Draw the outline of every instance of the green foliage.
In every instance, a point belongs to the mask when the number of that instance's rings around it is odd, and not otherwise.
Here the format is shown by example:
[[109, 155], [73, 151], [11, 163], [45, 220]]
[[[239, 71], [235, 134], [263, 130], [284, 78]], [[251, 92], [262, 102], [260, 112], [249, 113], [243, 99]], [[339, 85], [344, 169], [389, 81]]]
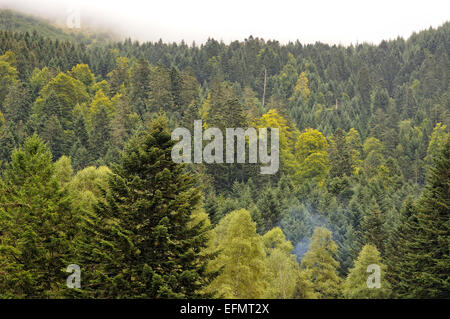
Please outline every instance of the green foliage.
[[66, 191], [62, 189], [59, 181], [55, 174], [55, 167], [51, 162], [51, 155], [49, 150], [39, 138], [35, 135], [27, 139], [23, 147], [14, 151], [11, 159], [3, 173], [3, 181], [0, 188], [0, 267], [1, 271], [0, 282], [0, 297], [7, 298], [48, 298], [60, 295], [64, 289], [66, 276], [65, 269], [70, 263], [70, 244], [74, 236], [74, 219], [70, 208], [71, 200]]
[[314, 231], [311, 241], [310, 248], [303, 258], [301, 264], [302, 269], [306, 272], [308, 279], [312, 282], [314, 290], [317, 294], [319, 298], [324, 299], [337, 298], [341, 296], [341, 280], [336, 272], [339, 264], [333, 257], [336, 253], [338, 248], [336, 244], [332, 239], [331, 232], [323, 227], [317, 227]]
[[[363, 247], [356, 261], [354, 266], [350, 271], [343, 285], [343, 293], [346, 298], [357, 299], [373, 299], [390, 298], [390, 286], [385, 276], [386, 266], [382, 264], [380, 255], [376, 247], [368, 244]], [[369, 275], [371, 274], [368, 270], [370, 265], [375, 265], [379, 267], [380, 271], [380, 287], [369, 288], [367, 283]]]
[[151, 127], [141, 133], [130, 141], [120, 159], [120, 164], [113, 167], [113, 173], [108, 176], [108, 192], [105, 201], [99, 201], [94, 212], [87, 212], [83, 217], [82, 228], [85, 234], [78, 239], [76, 248], [78, 261], [83, 268], [86, 277], [84, 286], [80, 292], [80, 296], [110, 298], [181, 298], [198, 297], [202, 295], [201, 290], [208, 282], [209, 276], [206, 272], [206, 266], [210, 256], [201, 253], [208, 240], [202, 222], [192, 225], [191, 220], [193, 214], [199, 207], [201, 195], [193, 177], [184, 171], [183, 165], [172, 162], [170, 156], [172, 144], [164, 119], [160, 118], [153, 122]]
[[411, 287], [413, 296], [421, 298], [439, 298], [448, 297], [448, 292], [450, 289], [450, 281], [449, 277], [446, 273], [450, 259], [449, 245], [450, 215], [450, 138], [447, 138], [439, 155], [435, 157], [433, 165], [428, 174], [427, 183], [421, 197], [417, 203], [417, 210], [418, 228], [414, 238], [414, 244], [416, 248], [421, 247], [415, 254], [415, 258], [414, 271], [412, 275], [417, 285]]
[[4, 55], [0, 56], [0, 101], [3, 101], [8, 92], [8, 87], [12, 85], [16, 80], [17, 82], [18, 72], [14, 65], [15, 60], [14, 55], [11, 51], [7, 51]]
[[380, 210], [378, 204], [373, 197], [370, 203], [369, 210], [363, 217], [361, 224], [361, 229], [362, 233], [361, 236], [364, 244], [370, 244], [378, 248], [378, 251], [384, 252], [385, 243], [386, 237], [384, 226], [385, 222], [385, 217]]
[[[338, 277], [363, 272], [357, 255], [365, 244], [376, 246], [387, 267], [386, 278], [390, 283], [395, 297], [448, 297], [448, 197], [445, 147], [450, 123], [447, 46], [450, 23], [398, 39], [354, 46], [330, 46], [318, 43], [305, 46], [298, 42], [286, 44], [251, 37], [228, 44], [210, 39], [200, 46], [160, 42], [106, 41], [109, 35], [62, 30], [36, 19], [2, 10], [0, 16], [0, 169], [2, 176], [0, 196], [0, 243], [5, 249], [0, 258], [0, 284], [5, 297], [205, 297], [215, 293], [232, 297], [326, 298], [341, 297]], [[163, 130], [145, 128], [162, 109], [168, 116], [168, 129], [182, 126], [192, 130], [194, 120], [202, 119], [205, 127], [280, 128], [280, 170], [273, 176], [260, 175], [258, 164], [194, 164], [181, 168], [170, 161], [170, 136]], [[73, 262], [72, 253], [84, 265], [82, 290], [62, 290], [64, 267]], [[233, 259], [241, 246], [253, 257], [246, 261]], [[320, 225], [328, 228], [333, 236], [321, 230], [314, 235], [310, 251], [306, 252], [313, 230]], [[15, 254], [25, 254], [37, 266], [23, 265]], [[42, 157], [28, 155], [34, 142]], [[222, 271], [220, 279], [209, 285], [214, 273]], [[200, 201], [199, 184], [205, 189], [204, 201]], [[230, 216], [237, 219], [229, 236]], [[376, 258], [373, 251], [360, 260]], [[215, 267], [206, 264], [215, 255]], [[293, 257], [305, 264], [300, 270]], [[362, 288], [353, 280], [352, 291]], [[233, 278], [239, 278], [238, 290], [233, 284]], [[41, 219], [48, 214], [51, 225]], [[39, 169], [30, 164], [42, 161]], [[199, 177], [192, 181], [186, 172]], [[56, 162], [51, 165], [49, 150]], [[217, 227], [210, 232], [210, 222]], [[57, 231], [47, 235], [48, 228]]]
[[312, 129], [307, 129], [298, 136], [295, 147], [295, 152], [296, 158], [299, 164], [299, 168], [296, 174], [297, 178], [302, 181], [308, 180], [309, 181], [315, 181], [320, 184], [323, 183], [325, 178], [329, 171], [329, 163], [327, 150], [328, 144], [325, 137], [319, 131]]
[[292, 298], [296, 287], [296, 283], [295, 279], [299, 271], [299, 267], [295, 257], [292, 253], [293, 248], [291, 243], [285, 239], [285, 236], [280, 228], [276, 227], [266, 233], [263, 237], [263, 241], [266, 253], [267, 281], [268, 285], [265, 294], [265, 298], [272, 298], [283, 299]]
[[222, 271], [213, 281], [208, 289], [212, 291], [217, 291], [218, 295], [224, 298], [262, 298], [267, 284], [264, 279], [266, 269], [265, 260], [265, 255], [262, 238], [256, 232], [256, 226], [247, 210], [241, 209], [230, 213], [216, 226], [215, 231], [216, 238], [213, 247], [219, 250], [220, 254], [211, 264], [212, 269]]
[[73, 199], [74, 199], [72, 204], [74, 211], [80, 214], [84, 212], [93, 212], [94, 208], [103, 197], [104, 193], [108, 191], [108, 177], [111, 171], [107, 166], [102, 166], [97, 168], [91, 166], [79, 171], [78, 171], [76, 175], [71, 179], [67, 187]]

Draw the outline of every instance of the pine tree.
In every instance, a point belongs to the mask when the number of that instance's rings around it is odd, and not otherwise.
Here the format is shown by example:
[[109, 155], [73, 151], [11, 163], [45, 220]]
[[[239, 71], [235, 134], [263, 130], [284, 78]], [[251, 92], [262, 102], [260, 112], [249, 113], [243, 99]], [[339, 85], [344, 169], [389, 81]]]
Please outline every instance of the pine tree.
[[134, 65], [131, 70], [130, 91], [129, 95], [130, 99], [130, 103], [133, 111], [137, 113], [144, 120], [145, 114], [148, 110], [150, 89], [150, 75], [151, 71], [149, 63], [145, 60], [139, 59]]
[[29, 117], [31, 110], [31, 106], [30, 91], [26, 85], [20, 82], [18, 82], [9, 87], [8, 93], [3, 104], [4, 112], [3, 112], [6, 120], [17, 125], [21, 121], [22, 123], [26, 123]]
[[358, 92], [360, 95], [365, 107], [369, 107], [370, 99], [371, 87], [369, 71], [366, 66], [362, 66], [359, 70], [357, 76], [356, 84]]
[[174, 105], [178, 110], [182, 105], [181, 95], [182, 85], [182, 80], [179, 73], [176, 68], [172, 67], [170, 71], [170, 89]]
[[10, 155], [16, 145], [16, 140], [12, 130], [8, 125], [4, 125], [1, 130], [0, 133], [0, 165], [4, 162], [8, 161], [10, 159]]
[[207, 245], [206, 233], [201, 224], [191, 225], [192, 213], [199, 208], [201, 194], [192, 175], [186, 172], [183, 165], [174, 163], [171, 158], [172, 143], [165, 119], [157, 118], [149, 129], [142, 132], [130, 141], [121, 157], [119, 165], [113, 165], [113, 172], [108, 181], [109, 190], [104, 201], [99, 201], [94, 213], [86, 213], [82, 227], [84, 234], [77, 242], [78, 260], [86, 275], [85, 284], [80, 296], [111, 298], [189, 298], [202, 296], [201, 290], [209, 281], [210, 277], [206, 271], [207, 263], [211, 256], [202, 252]]
[[128, 86], [130, 80], [129, 59], [125, 57], [116, 57], [116, 64], [115, 69], [108, 73], [109, 82], [111, 87], [110, 92], [111, 97], [120, 91], [122, 85]]
[[88, 147], [88, 142], [89, 138], [86, 127], [86, 122], [83, 116], [79, 115], [76, 119], [73, 127], [74, 133], [76, 137], [82, 146], [87, 147]]
[[61, 157], [67, 150], [65, 145], [70, 145], [70, 141], [67, 141], [65, 133], [59, 120], [57, 116], [53, 115], [47, 118], [43, 124], [43, 126], [38, 135], [46, 142], [50, 149], [53, 155], [57, 158]]
[[330, 142], [330, 146], [328, 152], [331, 165], [330, 176], [335, 177], [351, 176], [353, 170], [352, 165], [352, 161], [351, 150], [350, 145], [347, 144], [346, 137], [341, 129], [338, 129], [333, 136]]
[[90, 132], [89, 143], [89, 147], [90, 153], [93, 159], [97, 160], [106, 154], [109, 146], [110, 140], [110, 120], [108, 116], [108, 113], [105, 107], [100, 107], [98, 111], [93, 114], [92, 125], [92, 131]]

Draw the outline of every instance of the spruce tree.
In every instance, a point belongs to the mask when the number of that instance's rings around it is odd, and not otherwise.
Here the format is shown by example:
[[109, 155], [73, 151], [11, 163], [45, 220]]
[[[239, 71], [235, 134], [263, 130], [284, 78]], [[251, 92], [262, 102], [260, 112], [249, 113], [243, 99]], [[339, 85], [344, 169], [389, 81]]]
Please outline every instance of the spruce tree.
[[277, 191], [267, 186], [262, 193], [260, 198], [257, 203], [257, 205], [259, 212], [259, 217], [257, 223], [258, 232], [263, 234], [269, 231], [275, 227], [279, 223], [282, 216], [282, 209], [283, 209], [280, 196], [278, 196]]

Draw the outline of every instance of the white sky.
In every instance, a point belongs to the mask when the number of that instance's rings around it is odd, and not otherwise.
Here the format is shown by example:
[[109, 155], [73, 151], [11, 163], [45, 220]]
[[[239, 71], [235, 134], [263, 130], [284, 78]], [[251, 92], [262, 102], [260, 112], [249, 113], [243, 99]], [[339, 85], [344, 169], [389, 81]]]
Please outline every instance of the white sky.
[[450, 19], [450, 0], [405, 1], [385, 0], [372, 1], [342, 0], [311, 0], [307, 1], [267, 0], [252, 1], [236, 0], [217, 1], [209, 0], [161, 0], [157, 1], [117, 0], [0, 0], [0, 7], [13, 7], [25, 12], [45, 17], [57, 18], [65, 22], [72, 3], [79, 7], [82, 25], [106, 26], [134, 39], [156, 41], [162, 38], [164, 42], [181, 41], [202, 43], [210, 37], [227, 42], [234, 40], [242, 40], [251, 35], [268, 39], [276, 39], [283, 43], [299, 39], [301, 43], [313, 43], [317, 41], [333, 44], [345, 44], [366, 42], [377, 43], [384, 39], [393, 39], [398, 36], [409, 37], [412, 32], [438, 26]]

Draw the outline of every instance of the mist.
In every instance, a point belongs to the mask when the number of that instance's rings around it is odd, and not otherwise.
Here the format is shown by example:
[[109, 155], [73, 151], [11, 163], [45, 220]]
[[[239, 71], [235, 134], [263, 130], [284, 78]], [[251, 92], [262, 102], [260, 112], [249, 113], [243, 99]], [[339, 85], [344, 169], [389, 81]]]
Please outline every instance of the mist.
[[243, 40], [251, 35], [269, 40], [273, 39], [283, 43], [298, 40], [302, 43], [313, 43], [317, 41], [332, 44], [353, 44], [365, 42], [377, 44], [382, 40], [394, 39], [400, 36], [407, 38], [414, 32], [433, 27], [437, 27], [449, 19], [450, 1], [390, 1], [384, 0], [362, 4], [361, 1], [331, 1], [327, 0], [309, 1], [242, 1], [232, 0], [224, 2], [215, 2], [203, 0], [193, 1], [184, 1], [88, 0], [75, 1], [65, 0], [0, 0], [0, 8], [7, 8], [48, 19], [63, 26], [73, 10], [79, 10], [80, 14], [81, 27], [105, 29], [124, 37], [130, 37], [135, 40], [173, 42], [204, 43], [209, 37], [228, 43], [235, 40]]

